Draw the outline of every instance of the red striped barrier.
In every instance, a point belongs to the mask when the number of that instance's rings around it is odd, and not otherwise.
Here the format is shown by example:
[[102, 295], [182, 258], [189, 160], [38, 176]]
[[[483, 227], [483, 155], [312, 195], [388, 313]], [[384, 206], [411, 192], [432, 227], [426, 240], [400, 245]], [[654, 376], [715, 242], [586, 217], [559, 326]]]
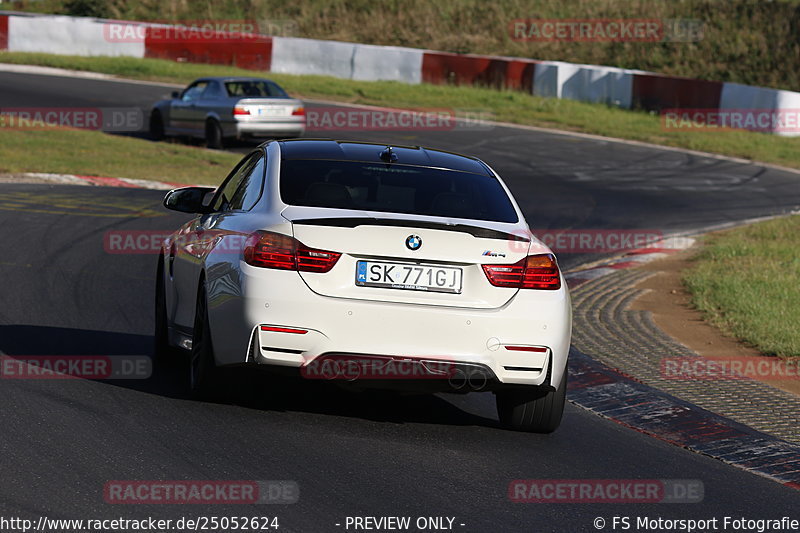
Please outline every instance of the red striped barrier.
[[8, 47], [8, 16], [0, 15], [0, 50], [6, 50]]
[[723, 83], [719, 82], [664, 76], [653, 74], [634, 74], [633, 79], [631, 108], [657, 111], [670, 108], [719, 108]]
[[269, 70], [271, 65], [272, 45], [272, 38], [267, 36], [218, 32], [209, 34], [188, 32], [184, 35], [180, 35], [175, 32], [166, 32], [160, 27], [148, 27], [145, 36], [145, 57], [198, 63], [232, 65], [242, 68], [254, 70]]
[[534, 69], [537, 61], [522, 59], [458, 54], [441, 52], [425, 51], [423, 56], [422, 69], [422, 82], [437, 84], [473, 85], [522, 90], [531, 92], [533, 84]]
[[[193, 26], [147, 25], [143, 23], [31, 14], [23, 16], [0, 11], [0, 50], [58, 53], [81, 55], [148, 57], [196, 63], [231, 65], [253, 70], [282, 72], [292, 74], [323, 74], [346, 79], [367, 80], [387, 79], [412, 83], [470, 85], [523, 91], [541, 96], [611, 104], [619, 107], [657, 111], [672, 109], [728, 110], [753, 109], [795, 112], [800, 106], [800, 93], [728, 83], [690, 79], [609, 67], [511, 57], [473, 55], [300, 38], [278, 37], [220, 30], [217, 24]], [[772, 133], [795, 136], [798, 132], [775, 129]]]

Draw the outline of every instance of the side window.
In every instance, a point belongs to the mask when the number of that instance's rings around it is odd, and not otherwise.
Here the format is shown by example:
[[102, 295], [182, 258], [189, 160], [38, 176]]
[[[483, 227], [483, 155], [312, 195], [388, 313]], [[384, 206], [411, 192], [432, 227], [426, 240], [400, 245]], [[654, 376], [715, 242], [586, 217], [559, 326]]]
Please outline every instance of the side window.
[[261, 195], [264, 180], [265, 162], [265, 157], [259, 157], [252, 165], [248, 165], [249, 169], [241, 181], [240, 185], [231, 199], [229, 209], [234, 210], [243, 210], [247, 211], [253, 208]]
[[223, 91], [219, 82], [212, 81], [208, 85], [207, 89], [205, 91], [202, 95], [202, 99], [219, 99], [225, 97]]
[[228, 210], [230, 203], [242, 180], [247, 174], [258, 154], [254, 154], [244, 158], [234, 169], [229, 175], [220, 187], [212, 203], [212, 208], [215, 212]]
[[199, 99], [201, 95], [208, 85], [208, 82], [202, 81], [203, 82], [198, 82], [192, 85], [185, 90], [181, 97], [181, 101], [188, 102], [193, 101]]
[[280, 87], [275, 83], [270, 81], [266, 83], [266, 87], [268, 88], [269, 96], [272, 97], [288, 98], [288, 94]]
[[260, 198], [263, 183], [265, 164], [263, 154], [255, 153], [244, 159], [223, 184], [212, 205], [214, 211], [250, 210]]

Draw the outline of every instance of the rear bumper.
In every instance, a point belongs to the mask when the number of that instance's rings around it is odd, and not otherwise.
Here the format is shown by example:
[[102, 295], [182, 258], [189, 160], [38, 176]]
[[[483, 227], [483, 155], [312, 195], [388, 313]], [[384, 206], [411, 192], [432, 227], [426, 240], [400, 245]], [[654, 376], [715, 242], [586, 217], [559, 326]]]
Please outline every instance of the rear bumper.
[[365, 354], [351, 354], [333, 353], [322, 355], [300, 367], [299, 372], [301, 377], [356, 385], [365, 388], [380, 388], [402, 390], [437, 392], [464, 392], [493, 391], [508, 387], [499, 381], [490, 368], [480, 364], [419, 358], [380, 356]]
[[244, 121], [238, 121], [234, 123], [235, 134], [237, 137], [248, 136], [266, 137], [271, 136], [301, 136], [305, 131], [305, 120], [287, 120], [283, 121], [254, 121], [250, 122]]
[[[239, 302], [243, 324], [233, 324], [229, 306], [224, 316], [214, 317], [215, 310], [210, 309], [215, 348], [219, 364], [231, 364], [253, 359], [256, 363], [306, 368], [318, 357], [333, 354], [363, 354], [413, 360], [477, 365], [490, 371], [491, 377], [501, 384], [544, 385], [549, 374], [551, 383], [558, 383], [565, 369], [571, 334], [571, 304], [566, 286], [558, 291], [521, 290], [503, 307], [495, 309], [474, 309], [412, 304], [400, 304], [322, 296], [310, 290], [298, 273], [252, 267], [240, 262], [243, 292]], [[254, 357], [250, 358], [246, 350], [225, 350], [229, 346], [242, 346], [249, 340], [254, 340]], [[261, 325], [301, 329], [303, 333], [262, 330]], [[507, 350], [509, 346], [538, 347], [540, 351]]]

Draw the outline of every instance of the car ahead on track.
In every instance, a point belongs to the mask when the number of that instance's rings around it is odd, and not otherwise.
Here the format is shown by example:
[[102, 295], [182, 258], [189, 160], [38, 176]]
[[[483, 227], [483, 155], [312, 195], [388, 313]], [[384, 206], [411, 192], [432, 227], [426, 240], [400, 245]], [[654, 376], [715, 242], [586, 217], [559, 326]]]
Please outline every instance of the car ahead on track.
[[156, 294], [156, 357], [182, 347], [188, 356], [191, 388], [201, 396], [214, 390], [219, 365], [263, 365], [294, 367], [306, 378], [341, 379], [370, 387], [413, 388], [428, 391], [493, 391], [501, 423], [515, 429], [548, 433], [559, 425], [565, 401], [566, 366], [571, 334], [571, 308], [568, 290], [553, 253], [531, 234], [519, 208], [497, 173], [478, 159], [437, 150], [345, 141], [301, 139], [266, 142], [244, 158], [218, 188], [190, 187], [169, 191], [163, 202], [167, 208], [196, 215], [164, 241], [158, 263]]
[[304, 132], [306, 123], [304, 106], [301, 101], [292, 98], [275, 82], [261, 78], [235, 77], [210, 77], [196, 80], [190, 84], [181, 92], [172, 92], [172, 98], [160, 101], [153, 105], [149, 119], [149, 128], [152, 138], [159, 140], [167, 136], [185, 136], [204, 139], [210, 148], [221, 148], [226, 138], [265, 137], [300, 137]]

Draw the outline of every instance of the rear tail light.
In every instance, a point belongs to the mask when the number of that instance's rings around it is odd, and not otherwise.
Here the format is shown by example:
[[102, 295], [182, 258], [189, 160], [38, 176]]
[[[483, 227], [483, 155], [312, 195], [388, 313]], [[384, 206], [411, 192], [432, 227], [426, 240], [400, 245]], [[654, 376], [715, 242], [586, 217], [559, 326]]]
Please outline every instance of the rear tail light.
[[247, 239], [244, 250], [244, 261], [251, 266], [276, 269], [323, 273], [330, 271], [341, 256], [341, 253], [309, 248], [299, 241], [289, 236], [272, 232], [260, 231], [254, 233]]
[[560, 289], [561, 285], [559, 269], [553, 254], [530, 255], [514, 264], [496, 265], [481, 265], [490, 283], [495, 286], [502, 287], [529, 289], [554, 290]]
[[284, 327], [272, 326], [265, 326], [263, 325], [259, 327], [261, 331], [272, 332], [284, 333], [299, 334], [306, 334], [308, 331], [304, 329]]
[[524, 351], [542, 353], [546, 353], [549, 349], [545, 347], [530, 346], [514, 345], [506, 345], [504, 349], [511, 351]]
[[304, 107], [297, 107], [292, 113], [293, 116], [303, 116], [305, 115], [305, 111]]
[[242, 106], [235, 106], [233, 112], [234, 115], [244, 116], [245, 115], [250, 115], [250, 110]]

